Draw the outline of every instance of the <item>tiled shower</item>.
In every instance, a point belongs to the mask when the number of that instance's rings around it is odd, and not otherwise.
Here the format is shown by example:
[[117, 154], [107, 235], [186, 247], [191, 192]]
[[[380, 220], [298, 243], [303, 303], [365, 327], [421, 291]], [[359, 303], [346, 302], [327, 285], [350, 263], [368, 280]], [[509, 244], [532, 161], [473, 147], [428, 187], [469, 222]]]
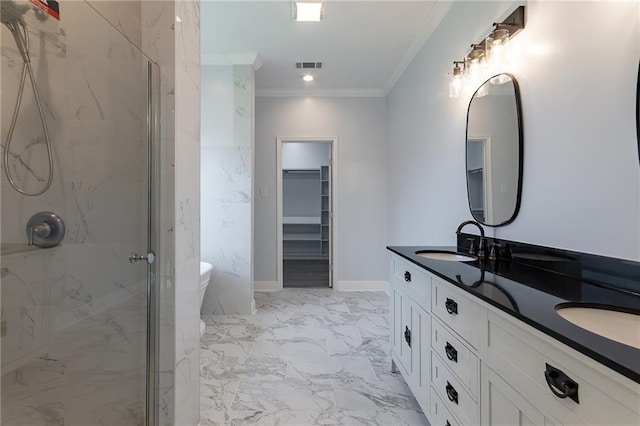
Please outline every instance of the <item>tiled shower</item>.
[[[147, 419], [146, 396], [151, 389], [151, 411], [160, 423], [197, 423], [198, 407], [186, 404], [176, 408], [178, 395], [197, 387], [198, 328], [198, 295], [197, 270], [191, 285], [189, 265], [199, 261], [199, 254], [189, 248], [200, 244], [187, 240], [198, 225], [197, 205], [180, 216], [175, 214], [198, 193], [197, 157], [188, 148], [175, 155], [175, 134], [186, 133], [183, 142], [198, 145], [199, 125], [178, 119], [193, 112], [181, 109], [181, 105], [197, 103], [199, 72], [185, 58], [199, 66], [198, 51], [199, 3], [191, 1], [120, 1], [115, 4], [104, 1], [70, 1], [61, 3], [60, 21], [26, 17], [31, 61], [53, 147], [54, 174], [51, 187], [39, 197], [22, 196], [9, 185], [3, 169], [0, 180], [2, 341], [1, 346], [1, 424], [130, 425], [144, 424]], [[28, 78], [9, 153], [8, 167], [19, 185], [31, 191], [44, 187], [48, 171], [46, 146], [31, 86]], [[10, 30], [1, 25], [1, 143], [3, 152], [16, 99], [23, 61]], [[153, 204], [157, 211], [152, 229], [159, 259], [149, 270], [158, 287], [149, 313], [146, 263], [130, 263], [130, 253], [146, 254], [148, 233], [147, 134], [153, 128], [155, 138]], [[58, 213], [67, 227], [62, 243], [50, 249], [27, 245], [26, 223], [33, 214], [44, 211]], [[148, 127], [148, 89], [156, 91], [159, 125]], [[160, 80], [149, 86], [149, 57], [160, 65], [154, 69]], [[147, 348], [148, 323], [163, 336]], [[186, 38], [196, 39], [192, 51], [174, 52]], [[178, 14], [191, 25], [183, 29], [175, 19]], [[180, 70], [175, 67], [176, 56], [184, 58]], [[155, 355], [149, 363], [148, 350]]]

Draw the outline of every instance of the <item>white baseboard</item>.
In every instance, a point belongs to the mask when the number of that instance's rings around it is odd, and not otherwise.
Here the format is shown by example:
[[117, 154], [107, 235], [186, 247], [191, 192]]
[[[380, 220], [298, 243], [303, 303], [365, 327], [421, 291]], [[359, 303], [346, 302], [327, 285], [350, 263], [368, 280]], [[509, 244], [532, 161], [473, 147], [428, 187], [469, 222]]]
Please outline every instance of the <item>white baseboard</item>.
[[388, 293], [388, 283], [385, 281], [338, 281], [337, 291], [383, 291]]
[[280, 291], [280, 289], [277, 281], [254, 281], [254, 291], [263, 292], [275, 292]]

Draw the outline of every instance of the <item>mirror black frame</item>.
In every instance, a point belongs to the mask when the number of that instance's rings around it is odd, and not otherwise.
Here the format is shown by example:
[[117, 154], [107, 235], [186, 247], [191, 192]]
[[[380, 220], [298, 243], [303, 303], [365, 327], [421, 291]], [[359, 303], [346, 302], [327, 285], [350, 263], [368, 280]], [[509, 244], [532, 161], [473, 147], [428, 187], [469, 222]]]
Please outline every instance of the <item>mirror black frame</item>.
[[[466, 153], [466, 147], [469, 136], [468, 132], [469, 128], [469, 115], [471, 104], [479, 89], [494, 78], [500, 75], [506, 75], [510, 77], [513, 83], [516, 109], [518, 132], [518, 140], [519, 148], [518, 159], [519, 163], [517, 193], [516, 196], [516, 203], [512, 216], [507, 220], [501, 223], [492, 225], [477, 221], [485, 226], [494, 227], [504, 226], [513, 222], [518, 215], [521, 204], [522, 185], [523, 175], [523, 152], [524, 148], [523, 143], [523, 136], [522, 115], [520, 89], [517, 81], [513, 75], [509, 73], [499, 73], [489, 78], [477, 87], [470, 100], [467, 111], [465, 134], [465, 175], [468, 168], [468, 159]], [[476, 220], [472, 213], [469, 189], [469, 179], [465, 177], [467, 189], [467, 198], [469, 210], [473, 219]]]

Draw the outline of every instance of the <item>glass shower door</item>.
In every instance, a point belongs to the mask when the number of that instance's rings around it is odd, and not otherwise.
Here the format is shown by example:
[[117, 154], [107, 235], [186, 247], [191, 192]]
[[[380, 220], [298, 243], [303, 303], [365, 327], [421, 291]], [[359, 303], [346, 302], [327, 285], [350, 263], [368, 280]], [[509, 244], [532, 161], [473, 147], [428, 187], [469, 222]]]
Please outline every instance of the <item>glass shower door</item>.
[[[150, 267], [145, 259], [130, 259], [130, 255], [146, 256], [150, 249], [150, 192], [149, 168], [152, 162], [149, 133], [149, 60], [126, 38], [85, 2], [62, 2], [60, 24], [39, 26], [36, 20], [27, 21], [30, 58], [54, 155], [52, 186], [40, 196], [27, 196], [18, 192], [8, 180], [3, 166], [0, 195], [1, 221], [1, 425], [143, 425], [147, 421], [148, 367], [153, 342], [148, 339], [150, 308]], [[31, 84], [27, 78], [9, 149], [7, 167], [20, 187], [34, 192], [43, 187], [49, 172], [46, 141]], [[7, 25], [2, 25], [1, 146], [5, 151], [19, 89], [24, 57]], [[28, 244], [26, 224], [38, 212], [55, 212], [67, 225], [61, 244], [48, 248]]]

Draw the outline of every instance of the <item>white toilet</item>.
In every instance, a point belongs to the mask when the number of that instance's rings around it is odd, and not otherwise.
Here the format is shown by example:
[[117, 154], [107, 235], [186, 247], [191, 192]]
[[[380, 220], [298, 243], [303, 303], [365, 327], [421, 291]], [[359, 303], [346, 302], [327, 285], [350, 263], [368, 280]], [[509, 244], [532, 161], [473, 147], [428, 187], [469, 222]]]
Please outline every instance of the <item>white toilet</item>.
[[[212, 265], [208, 263], [204, 262], [200, 262], [200, 307], [202, 308], [203, 301], [205, 293], [210, 281], [212, 270]], [[205, 332], [205, 323], [201, 318], [200, 323], [200, 336], [202, 337]]]

